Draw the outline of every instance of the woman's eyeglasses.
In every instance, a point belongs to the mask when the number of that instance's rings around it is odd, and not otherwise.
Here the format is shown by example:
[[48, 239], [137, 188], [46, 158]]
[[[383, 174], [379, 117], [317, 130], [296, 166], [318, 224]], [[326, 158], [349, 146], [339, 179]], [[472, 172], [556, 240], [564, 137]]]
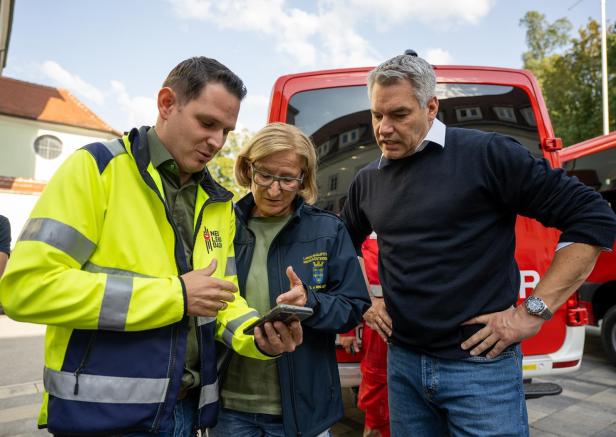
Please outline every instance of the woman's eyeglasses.
[[252, 181], [258, 186], [264, 188], [268, 188], [276, 181], [278, 182], [281, 190], [290, 191], [295, 191], [299, 190], [303, 182], [304, 177], [302, 173], [299, 178], [286, 177], [273, 175], [259, 170], [252, 164], [251, 168], [252, 170]]

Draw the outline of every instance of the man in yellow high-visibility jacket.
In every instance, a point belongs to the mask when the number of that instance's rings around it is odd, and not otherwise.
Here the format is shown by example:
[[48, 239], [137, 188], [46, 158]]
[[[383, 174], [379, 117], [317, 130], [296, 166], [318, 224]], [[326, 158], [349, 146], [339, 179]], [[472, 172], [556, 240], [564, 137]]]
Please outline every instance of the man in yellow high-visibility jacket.
[[[0, 299], [8, 315], [16, 320], [47, 324], [44, 378], [45, 390], [39, 425], [58, 435], [194, 435], [195, 430], [214, 425], [218, 408], [218, 388], [214, 339], [219, 340], [243, 355], [265, 360], [294, 349], [302, 340], [302, 329], [298, 322], [287, 325], [277, 322], [256, 330], [254, 337], [243, 334], [243, 329], [259, 316], [237, 293], [233, 240], [236, 227], [230, 193], [212, 179], [205, 166], [224, 145], [227, 134], [234, 129], [246, 87], [232, 71], [213, 59], [199, 57], [185, 60], [172, 70], [158, 94], [158, 117], [155, 127], [134, 129], [121, 139], [87, 145], [67, 159], [48, 184], [16, 244], [0, 286]], [[295, 287], [289, 293], [303, 293], [302, 287]]]

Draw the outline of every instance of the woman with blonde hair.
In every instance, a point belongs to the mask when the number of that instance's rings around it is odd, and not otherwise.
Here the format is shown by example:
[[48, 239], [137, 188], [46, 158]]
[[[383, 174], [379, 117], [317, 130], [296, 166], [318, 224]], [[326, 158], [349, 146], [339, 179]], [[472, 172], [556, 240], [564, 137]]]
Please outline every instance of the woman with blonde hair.
[[303, 436], [308, 437], [329, 435], [329, 428], [343, 416], [340, 385], [335, 353], [335, 335], [349, 330], [357, 325], [370, 302], [356, 253], [342, 221], [335, 215], [312, 206], [317, 196], [315, 151], [311, 141], [295, 126], [274, 122], [261, 129], [241, 151], [235, 165], [236, 182], [251, 191], [236, 204], [236, 224], [235, 251], [238, 279], [241, 293], [252, 307], [263, 313], [277, 304], [283, 303], [306, 306], [313, 309], [313, 315], [302, 322], [304, 334], [303, 344], [294, 351], [269, 362], [247, 359], [232, 352], [221, 371], [221, 395], [223, 408], [217, 426], [210, 431], [210, 436]]

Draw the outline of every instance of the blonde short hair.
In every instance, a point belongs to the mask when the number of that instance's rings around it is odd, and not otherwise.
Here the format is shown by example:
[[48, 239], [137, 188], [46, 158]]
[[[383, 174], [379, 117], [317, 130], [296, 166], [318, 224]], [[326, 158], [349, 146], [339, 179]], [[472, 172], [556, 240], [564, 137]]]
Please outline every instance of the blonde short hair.
[[278, 152], [285, 151], [292, 151], [302, 158], [303, 185], [298, 194], [303, 197], [306, 203], [311, 204], [316, 201], [318, 192], [316, 181], [316, 169], [317, 161], [314, 146], [310, 139], [295, 126], [279, 122], [268, 124], [257, 132], [252, 138], [240, 151], [234, 169], [236, 181], [242, 187], [249, 188], [251, 184], [251, 165], [256, 162]]

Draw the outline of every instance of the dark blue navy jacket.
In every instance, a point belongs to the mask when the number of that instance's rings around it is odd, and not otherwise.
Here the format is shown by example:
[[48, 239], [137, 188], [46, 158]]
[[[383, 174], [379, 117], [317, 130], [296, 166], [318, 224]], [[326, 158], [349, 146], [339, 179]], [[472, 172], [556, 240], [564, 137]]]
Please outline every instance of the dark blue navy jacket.
[[[285, 271], [290, 264], [308, 289], [308, 306], [314, 309], [314, 314], [303, 322], [303, 343], [292, 353], [285, 353], [278, 360], [278, 366], [284, 427], [286, 436], [301, 435], [305, 437], [315, 436], [329, 428], [343, 416], [340, 384], [335, 352], [335, 334], [348, 331], [360, 323], [362, 315], [369, 307], [370, 301], [355, 250], [342, 221], [335, 215], [304, 203], [299, 196], [294, 201], [294, 215], [271, 243], [267, 260], [271, 307], [275, 305], [276, 297], [290, 288]], [[235, 252], [240, 293], [245, 296], [245, 286], [254, 250], [255, 237], [247, 227], [247, 221], [255, 204], [252, 194], [248, 194], [236, 204], [237, 226], [235, 240]]]

